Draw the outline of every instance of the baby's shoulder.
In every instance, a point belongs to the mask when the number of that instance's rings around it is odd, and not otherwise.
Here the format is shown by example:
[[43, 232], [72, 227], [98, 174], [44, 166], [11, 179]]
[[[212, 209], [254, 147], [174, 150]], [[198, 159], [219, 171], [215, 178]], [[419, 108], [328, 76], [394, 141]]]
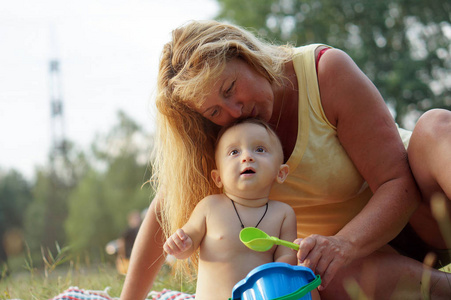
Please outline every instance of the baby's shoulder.
[[230, 201], [224, 201], [228, 199], [224, 197], [220, 194], [214, 194], [205, 197], [198, 203], [195, 209], [202, 212], [207, 218], [217, 218], [219, 214], [220, 215], [224, 214], [224, 212], [227, 212], [227, 204], [231, 206]]
[[279, 210], [277, 211], [282, 211], [286, 213], [294, 213], [294, 212], [293, 208], [289, 205], [283, 202], [274, 200], [269, 200], [269, 203], [273, 208]]
[[204, 198], [197, 204], [198, 206], [209, 207], [217, 207], [222, 205], [224, 201], [224, 196], [221, 194], [211, 194], [213, 195], [209, 195]]

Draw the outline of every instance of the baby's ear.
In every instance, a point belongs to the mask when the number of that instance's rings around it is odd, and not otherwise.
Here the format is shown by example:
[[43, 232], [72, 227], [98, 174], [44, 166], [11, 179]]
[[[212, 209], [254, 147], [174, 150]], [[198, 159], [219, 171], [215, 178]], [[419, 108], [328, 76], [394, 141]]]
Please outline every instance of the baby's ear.
[[222, 183], [220, 175], [218, 170], [215, 169], [211, 171], [211, 176], [213, 180], [218, 188], [222, 188], [223, 187], [223, 183]]
[[276, 181], [279, 183], [283, 183], [287, 177], [289, 172], [289, 166], [286, 164], [282, 164], [279, 169], [279, 172], [277, 176]]

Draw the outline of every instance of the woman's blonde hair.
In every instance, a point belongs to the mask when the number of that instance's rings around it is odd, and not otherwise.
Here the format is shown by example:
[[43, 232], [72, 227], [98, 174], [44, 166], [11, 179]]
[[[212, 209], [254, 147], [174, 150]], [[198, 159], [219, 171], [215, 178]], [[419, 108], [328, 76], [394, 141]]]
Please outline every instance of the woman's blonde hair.
[[[280, 83], [285, 63], [291, 59], [291, 48], [286, 46], [277, 46], [261, 41], [249, 32], [239, 27], [212, 21], [193, 21], [172, 31], [172, 40], [164, 45], [160, 61], [156, 101], [157, 112], [157, 129], [155, 159], [153, 169], [155, 188], [162, 197], [160, 221], [166, 238], [185, 224], [197, 203], [207, 195], [220, 192], [212, 181], [210, 174], [215, 165], [214, 158], [214, 144], [219, 128], [195, 111], [208, 93], [212, 82], [221, 74], [227, 62], [234, 58], [240, 58], [244, 60], [271, 83]], [[193, 255], [191, 261], [197, 270], [197, 255]]]

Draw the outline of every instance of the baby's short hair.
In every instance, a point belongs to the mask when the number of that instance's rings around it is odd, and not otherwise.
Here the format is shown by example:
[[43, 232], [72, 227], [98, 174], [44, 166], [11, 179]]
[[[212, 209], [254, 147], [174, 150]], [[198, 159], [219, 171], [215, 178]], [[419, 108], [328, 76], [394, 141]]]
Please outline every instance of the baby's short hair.
[[234, 122], [230, 123], [230, 124], [223, 127], [221, 129], [218, 133], [215, 144], [215, 152], [217, 149], [218, 143], [225, 132], [234, 127], [243, 124], [255, 124], [265, 128], [269, 134], [274, 136], [278, 144], [282, 157], [282, 161], [285, 161], [284, 158], [283, 146], [282, 145], [279, 137], [272, 127], [266, 122], [258, 118], [245, 118], [241, 119], [238, 119]]

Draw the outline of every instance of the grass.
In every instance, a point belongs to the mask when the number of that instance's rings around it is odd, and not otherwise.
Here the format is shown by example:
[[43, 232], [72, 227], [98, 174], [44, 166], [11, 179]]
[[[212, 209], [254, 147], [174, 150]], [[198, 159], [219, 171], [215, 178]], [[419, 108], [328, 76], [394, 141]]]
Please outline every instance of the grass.
[[[91, 264], [86, 258], [82, 261], [79, 257], [74, 260], [66, 259], [63, 251], [54, 257], [49, 257], [47, 252], [43, 258], [43, 266], [38, 268], [33, 266], [33, 262], [29, 256], [23, 255], [11, 258], [9, 262], [11, 274], [0, 280], [0, 300], [14, 299], [33, 300], [52, 299], [70, 287], [75, 286], [87, 290], [103, 290], [109, 286], [108, 293], [111, 297], [119, 297], [121, 292], [125, 277], [117, 272], [113, 261], [107, 261], [95, 264]], [[165, 288], [182, 291], [189, 293], [194, 293], [196, 285], [188, 283], [174, 277], [169, 266], [165, 265], [160, 272], [158, 277], [153, 286], [153, 289], [158, 291]]]
[[[76, 286], [86, 290], [103, 290], [109, 286], [108, 294], [112, 297], [119, 297], [124, 282], [125, 276], [117, 273], [113, 262], [104, 262], [94, 265], [86, 264], [86, 262], [81, 263], [78, 259], [74, 261], [68, 261], [61, 265], [55, 267], [50, 271], [44, 267], [39, 269], [35, 268], [30, 270], [25, 264], [21, 270], [14, 271], [10, 275], [0, 281], [0, 300], [15, 299], [26, 299], [35, 300], [50, 299], [56, 296], [72, 286]], [[180, 290], [189, 293], [193, 293], [195, 289], [194, 283], [186, 283], [179, 279], [174, 278], [169, 266], [165, 265], [162, 269], [157, 279], [154, 284], [153, 289], [158, 291], [165, 288], [175, 290]], [[354, 299], [366, 299], [359, 291], [358, 286], [354, 286], [352, 294], [357, 295]], [[451, 273], [451, 264], [441, 270]], [[17, 264], [17, 260], [25, 258], [23, 256], [14, 258], [16, 262], [12, 262], [13, 265]]]
[[[21, 299], [40, 300], [53, 298], [71, 286], [77, 286], [84, 289], [102, 290], [111, 286], [110, 295], [118, 297], [121, 290], [124, 278], [117, 273], [112, 263], [107, 262], [96, 265], [88, 265], [80, 263], [79, 260], [66, 262], [50, 268], [46, 266], [38, 268], [29, 265], [26, 257], [20, 256], [13, 259], [10, 263], [12, 269], [11, 274], [0, 281], [0, 299]], [[22, 259], [22, 267], [17, 268], [18, 260]]]
[[[125, 276], [117, 273], [113, 263], [101, 263], [94, 266], [83, 266], [70, 262], [66, 265], [60, 266], [56, 268], [50, 273], [46, 275], [45, 270], [35, 270], [32, 272], [26, 270], [15, 272], [0, 281], [0, 300], [15, 299], [26, 299], [35, 300], [50, 299], [58, 295], [70, 287], [75, 286], [87, 290], [103, 290], [109, 286], [108, 294], [112, 297], [119, 297], [124, 282]], [[173, 278], [169, 267], [165, 266], [161, 271], [153, 287], [154, 290], [161, 290], [165, 288], [176, 290], [182, 290], [188, 293], [194, 291], [194, 285], [183, 283], [179, 280]]]

